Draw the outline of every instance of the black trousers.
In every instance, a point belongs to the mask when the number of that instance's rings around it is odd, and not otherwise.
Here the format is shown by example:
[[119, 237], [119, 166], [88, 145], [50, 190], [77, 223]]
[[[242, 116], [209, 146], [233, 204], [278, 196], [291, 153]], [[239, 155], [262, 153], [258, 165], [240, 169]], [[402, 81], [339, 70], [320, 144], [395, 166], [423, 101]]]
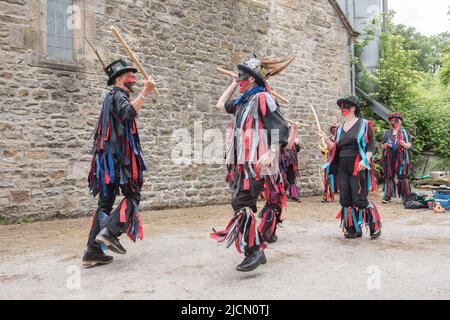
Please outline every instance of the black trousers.
[[234, 211], [237, 211], [241, 209], [246, 207], [250, 207], [253, 212], [257, 212], [257, 202], [260, 192], [264, 191], [264, 179], [258, 181], [254, 181], [251, 185], [251, 190], [245, 190], [243, 187], [243, 183], [239, 183], [237, 186], [238, 189], [234, 191], [231, 205]]
[[[390, 188], [392, 183], [395, 189], [396, 184], [395, 183], [395, 178], [397, 178], [397, 196], [404, 198], [405, 197], [409, 196], [411, 192], [411, 189], [409, 184], [408, 177], [404, 172], [401, 175], [400, 172], [395, 170], [395, 165], [397, 161], [397, 153], [395, 153], [392, 157], [391, 165], [392, 171], [392, 176], [387, 176], [386, 179], [385, 188]], [[386, 196], [385, 198], [386, 200], [390, 200], [392, 198], [392, 194], [391, 196]]]
[[[251, 185], [251, 190], [245, 190], [242, 184], [238, 184], [238, 189], [234, 191], [232, 200], [231, 205], [235, 212], [241, 209], [248, 207], [253, 211], [252, 216], [257, 212], [257, 203], [260, 192], [264, 191], [264, 179], [259, 181], [253, 181]], [[246, 247], [244, 253], [246, 256], [250, 254], [254, 251], [258, 251], [260, 247], [259, 245], [255, 245], [250, 248]], [[244, 231], [243, 237], [248, 237], [248, 233]], [[262, 239], [261, 235], [259, 235], [259, 239]]]
[[338, 175], [340, 198], [340, 203], [343, 208], [348, 207], [356, 207], [360, 209], [364, 209], [368, 207], [369, 203], [368, 199], [367, 178], [368, 171], [367, 170], [359, 172], [357, 176], [353, 176], [355, 157], [343, 157], [339, 158], [338, 169]]
[[[117, 195], [118, 185], [108, 185], [108, 195], [103, 197], [101, 193], [99, 193], [99, 198], [97, 210], [96, 210], [92, 219], [92, 226], [89, 234], [88, 245], [89, 248], [99, 250], [101, 249], [101, 245], [95, 241], [95, 238], [102, 228], [106, 227], [112, 235], [117, 237], [121, 235], [127, 224], [120, 222], [120, 211], [116, 210], [112, 211]], [[133, 200], [138, 207], [141, 197], [139, 188], [134, 191], [130, 188], [126, 186], [120, 186], [122, 193], [127, 200]]]
[[290, 185], [294, 185], [296, 184], [296, 180], [294, 172], [294, 167], [293, 165], [289, 165], [287, 172], [287, 180], [289, 184]]

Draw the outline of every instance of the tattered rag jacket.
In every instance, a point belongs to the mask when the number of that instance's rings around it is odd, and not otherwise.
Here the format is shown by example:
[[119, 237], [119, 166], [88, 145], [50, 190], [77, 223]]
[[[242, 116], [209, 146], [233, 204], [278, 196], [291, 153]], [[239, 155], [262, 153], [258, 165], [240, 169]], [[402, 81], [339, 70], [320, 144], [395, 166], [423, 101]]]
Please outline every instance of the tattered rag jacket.
[[108, 196], [108, 185], [114, 185], [118, 195], [119, 186], [124, 187], [132, 191], [139, 191], [144, 181], [143, 172], [147, 169], [142, 152], [137, 128], [135, 120], [137, 114], [134, 108], [130, 103], [128, 94], [122, 89], [115, 87], [105, 96], [100, 117], [98, 121], [94, 136], [94, 142], [92, 152], [92, 159], [90, 172], [88, 177], [89, 187], [94, 196], [100, 193], [104, 196]]
[[[231, 188], [237, 192], [244, 190], [255, 191], [253, 187], [256, 183], [267, 177], [270, 183], [276, 186], [282, 181], [279, 166], [279, 161], [275, 160], [273, 166], [268, 170], [263, 172], [257, 167], [257, 163], [261, 156], [270, 150], [270, 145], [278, 143], [282, 148], [287, 144], [289, 133], [289, 128], [287, 123], [283, 117], [276, 102], [269, 92], [267, 92], [261, 87], [257, 87], [254, 94], [249, 95], [243, 99], [228, 101], [225, 106], [227, 112], [235, 115], [234, 121], [228, 141], [228, 146], [226, 156], [227, 170], [226, 181], [230, 183]], [[274, 159], [279, 159], [278, 153]]]

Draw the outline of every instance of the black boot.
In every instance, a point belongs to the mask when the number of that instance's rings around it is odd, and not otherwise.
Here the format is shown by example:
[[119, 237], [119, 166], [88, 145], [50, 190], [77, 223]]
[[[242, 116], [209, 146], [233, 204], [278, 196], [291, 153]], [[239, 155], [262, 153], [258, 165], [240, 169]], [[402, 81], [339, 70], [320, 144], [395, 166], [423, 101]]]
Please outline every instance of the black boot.
[[126, 254], [126, 250], [125, 249], [120, 243], [118, 239], [110, 233], [108, 229], [105, 226], [99, 233], [96, 237], [95, 240], [100, 243], [103, 243], [107, 248], [115, 253], [120, 254]]
[[82, 259], [82, 263], [83, 267], [88, 268], [93, 267], [98, 265], [102, 265], [111, 263], [113, 259], [113, 257], [104, 254], [103, 251], [95, 249], [89, 248], [87, 248], [84, 253]]
[[244, 262], [237, 266], [237, 271], [243, 271], [243, 272], [255, 270], [260, 264], [265, 264], [267, 261], [263, 250], [254, 250], [249, 256], [249, 258], [245, 264]]

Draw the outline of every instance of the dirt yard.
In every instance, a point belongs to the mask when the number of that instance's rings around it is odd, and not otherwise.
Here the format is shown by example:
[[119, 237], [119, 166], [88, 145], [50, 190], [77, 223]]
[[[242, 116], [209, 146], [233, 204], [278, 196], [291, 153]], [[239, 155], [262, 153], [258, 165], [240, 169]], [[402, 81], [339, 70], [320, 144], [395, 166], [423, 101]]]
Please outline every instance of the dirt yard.
[[209, 238], [211, 227], [224, 228], [230, 217], [230, 206], [220, 206], [145, 212], [143, 216], [145, 237], [143, 241], [131, 242], [123, 235], [121, 241], [129, 252], [123, 256], [114, 255], [115, 260], [109, 265], [87, 269], [80, 268], [81, 257], [87, 237], [89, 218], [16, 225], [0, 226], [0, 299], [450, 299], [450, 213], [436, 214], [429, 210], [404, 210], [400, 202], [382, 206], [380, 199], [376, 198], [384, 222], [383, 235], [379, 240], [370, 240], [366, 233], [362, 238], [349, 240], [344, 238], [335, 219], [339, 203], [320, 204], [320, 197], [305, 198], [300, 204], [290, 202], [283, 226], [278, 232], [279, 241], [266, 249], [268, 263], [249, 273], [235, 272], [235, 267], [243, 258], [232, 248], [226, 249]]

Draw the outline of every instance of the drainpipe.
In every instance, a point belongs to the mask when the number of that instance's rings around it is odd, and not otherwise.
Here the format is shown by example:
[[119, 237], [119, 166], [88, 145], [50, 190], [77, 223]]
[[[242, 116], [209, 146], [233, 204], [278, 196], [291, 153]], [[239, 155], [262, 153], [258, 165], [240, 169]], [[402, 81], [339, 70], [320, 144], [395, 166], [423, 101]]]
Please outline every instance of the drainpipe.
[[[354, 63], [352, 63], [351, 68], [351, 79], [352, 85], [351, 89], [352, 91], [352, 95], [356, 95], [356, 89], [355, 91], [356, 81], [356, 69]], [[350, 40], [351, 44], [351, 55], [352, 61], [354, 61], [355, 55], [354, 39], [352, 36]]]
[[388, 0], [383, 0], [382, 3], [383, 20], [383, 32], [387, 31], [386, 30], [386, 21], [385, 17], [389, 10], [388, 5]]
[[[346, 4], [347, 16], [348, 17], [350, 21], [352, 26], [354, 26], [355, 5], [355, 1], [351, 1], [352, 9], [351, 13], [349, 9], [350, 4], [348, 0], [346, 0]], [[351, 85], [352, 95], [356, 95], [356, 88], [355, 90], [356, 84], [356, 69], [354, 64], [352, 62], [351, 69], [351, 79], [352, 83]], [[351, 42], [351, 55], [352, 61], [354, 61], [355, 55], [355, 47], [354, 42], [355, 40], [352, 36], [350, 40]]]

